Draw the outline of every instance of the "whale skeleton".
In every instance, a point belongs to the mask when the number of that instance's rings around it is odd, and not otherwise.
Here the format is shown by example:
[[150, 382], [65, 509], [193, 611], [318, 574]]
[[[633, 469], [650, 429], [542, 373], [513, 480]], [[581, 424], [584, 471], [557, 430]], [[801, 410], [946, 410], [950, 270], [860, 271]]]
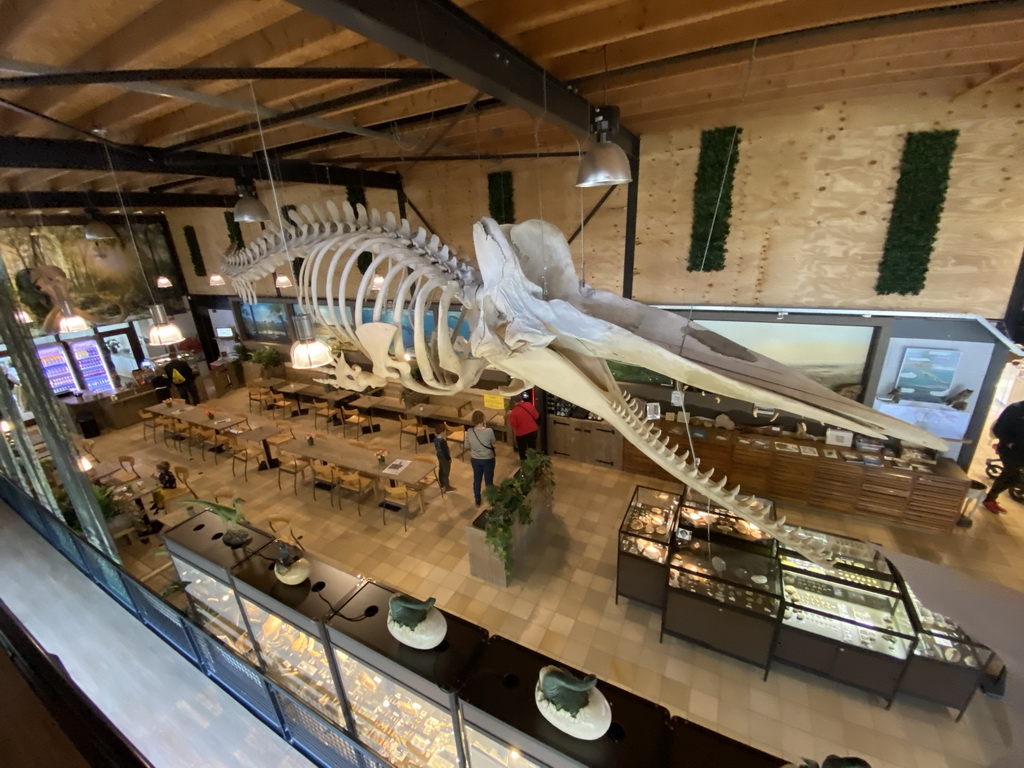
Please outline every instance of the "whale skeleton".
[[[700, 469], [700, 460], [647, 420], [641, 403], [619, 388], [605, 361], [612, 360], [649, 369], [683, 384], [874, 437], [890, 437], [943, 451], [946, 443], [924, 430], [840, 396], [790, 368], [720, 336], [683, 317], [592, 288], [577, 278], [567, 241], [557, 228], [539, 219], [503, 226], [486, 217], [473, 226], [476, 265], [442, 245], [438, 238], [389, 214], [328, 202], [291, 210], [283, 231], [272, 227], [247, 247], [225, 255], [222, 271], [243, 301], [257, 302], [253, 283], [302, 257], [297, 284], [298, 304], [338, 340], [354, 346], [372, 362], [369, 371], [336, 356], [332, 375], [320, 381], [359, 391], [393, 381], [421, 394], [450, 396], [475, 385], [487, 366], [506, 372], [513, 381], [500, 393], [511, 396], [534, 384], [605, 419], [645, 455], [684, 484], [820, 565], [832, 567], [836, 554], [834, 539], [770, 518], [768, 508], [722, 478], [712, 482], [713, 468]], [[411, 319], [412, 348], [408, 350], [401, 326]], [[457, 326], [449, 329], [448, 316], [453, 307], [459, 313]], [[457, 333], [464, 322], [470, 330], [468, 343]], [[346, 308], [346, 297], [354, 296], [354, 312]]]

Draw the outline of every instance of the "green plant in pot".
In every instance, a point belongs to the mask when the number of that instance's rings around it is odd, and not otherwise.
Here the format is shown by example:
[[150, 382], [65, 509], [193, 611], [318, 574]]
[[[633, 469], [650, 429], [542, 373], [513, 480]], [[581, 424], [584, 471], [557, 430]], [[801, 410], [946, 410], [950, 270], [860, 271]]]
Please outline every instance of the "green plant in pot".
[[264, 373], [269, 369], [277, 368], [283, 364], [283, 359], [280, 352], [276, 348], [270, 347], [261, 347], [251, 354], [251, 361], [260, 365]]
[[512, 562], [513, 526], [516, 521], [521, 525], [529, 525], [532, 520], [532, 507], [527, 495], [537, 486], [554, 487], [554, 480], [550, 456], [531, 449], [520, 463], [520, 470], [513, 476], [485, 489], [484, 496], [489, 506], [485, 514], [485, 540], [504, 565], [506, 576], [511, 576]]

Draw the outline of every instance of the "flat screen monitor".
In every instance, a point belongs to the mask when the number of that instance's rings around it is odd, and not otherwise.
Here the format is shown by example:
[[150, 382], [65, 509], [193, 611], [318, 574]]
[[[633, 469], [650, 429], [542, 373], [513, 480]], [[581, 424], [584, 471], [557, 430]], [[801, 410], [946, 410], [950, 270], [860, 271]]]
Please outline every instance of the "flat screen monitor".
[[231, 339], [235, 338], [235, 332], [234, 328], [230, 327], [216, 327], [215, 330], [215, 334], [217, 338], [224, 339]]

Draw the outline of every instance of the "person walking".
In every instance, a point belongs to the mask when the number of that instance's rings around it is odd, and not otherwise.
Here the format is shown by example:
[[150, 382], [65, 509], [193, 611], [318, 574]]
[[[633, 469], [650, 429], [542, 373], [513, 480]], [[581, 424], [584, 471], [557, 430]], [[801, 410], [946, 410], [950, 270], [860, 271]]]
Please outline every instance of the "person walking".
[[473, 412], [471, 419], [474, 427], [466, 432], [466, 439], [469, 444], [471, 452], [471, 464], [473, 472], [473, 491], [476, 507], [480, 506], [482, 502], [481, 493], [481, 480], [488, 487], [492, 487], [496, 460], [496, 455], [494, 447], [495, 436], [493, 430], [486, 426], [484, 413], [478, 410]]
[[983, 502], [985, 508], [995, 514], [1005, 514], [1006, 510], [996, 501], [999, 495], [1013, 485], [1021, 480], [1021, 474], [1024, 469], [1024, 400], [1007, 406], [993, 424], [991, 430], [993, 436], [998, 440], [996, 451], [1002, 463], [1001, 473], [994, 481]]
[[191, 405], [198, 405], [200, 401], [199, 393], [196, 384], [196, 377], [195, 373], [189, 364], [178, 358], [176, 354], [172, 353], [170, 362], [165, 366], [164, 371], [174, 384], [180, 397]]
[[513, 406], [508, 415], [508, 422], [513, 431], [520, 460], [525, 460], [528, 449], [536, 450], [539, 430], [538, 423], [540, 416], [534, 405], [528, 400], [529, 394], [523, 393], [520, 400]]
[[443, 492], [450, 492], [455, 490], [449, 483], [451, 463], [451, 458], [449, 446], [447, 440], [447, 426], [442, 423], [438, 428], [433, 442], [438, 462], [438, 482]]

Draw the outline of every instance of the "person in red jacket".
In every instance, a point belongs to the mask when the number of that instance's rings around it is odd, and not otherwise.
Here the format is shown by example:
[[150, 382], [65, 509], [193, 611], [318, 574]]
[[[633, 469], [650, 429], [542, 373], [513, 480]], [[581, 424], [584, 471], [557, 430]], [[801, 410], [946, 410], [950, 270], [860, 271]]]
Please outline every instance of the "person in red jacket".
[[517, 402], [510, 411], [508, 417], [508, 422], [513, 431], [518, 452], [521, 460], [525, 459], [527, 450], [532, 449], [536, 450], [537, 444], [539, 414], [534, 405], [528, 401], [529, 393], [523, 393], [522, 399]]

